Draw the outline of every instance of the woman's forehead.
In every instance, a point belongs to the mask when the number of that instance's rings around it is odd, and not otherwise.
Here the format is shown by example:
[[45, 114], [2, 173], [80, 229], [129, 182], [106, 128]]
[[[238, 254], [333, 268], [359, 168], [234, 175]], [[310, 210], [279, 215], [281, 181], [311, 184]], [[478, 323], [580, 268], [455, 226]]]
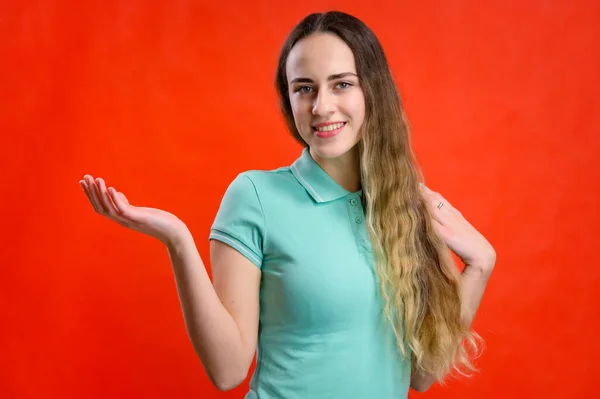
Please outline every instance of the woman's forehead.
[[290, 52], [286, 65], [286, 69], [289, 79], [293, 79], [302, 75], [310, 75], [313, 77], [326, 77], [337, 74], [348, 72], [356, 73], [354, 56], [351, 50], [345, 42], [334, 34], [313, 34], [297, 42]]

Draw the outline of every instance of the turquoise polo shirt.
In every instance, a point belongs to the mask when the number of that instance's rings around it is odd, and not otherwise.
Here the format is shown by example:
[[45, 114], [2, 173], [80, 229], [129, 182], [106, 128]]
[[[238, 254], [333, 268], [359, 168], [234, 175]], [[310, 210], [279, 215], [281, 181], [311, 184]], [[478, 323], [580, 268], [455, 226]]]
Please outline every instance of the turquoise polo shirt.
[[226, 190], [208, 239], [219, 240], [236, 249], [262, 271], [260, 291], [260, 311], [256, 367], [245, 399], [399, 399], [407, 397], [410, 381], [410, 357], [404, 359], [394, 345], [392, 329], [382, 319], [383, 306], [371, 245], [365, 226], [365, 214], [361, 200], [361, 192], [349, 192], [336, 183], [312, 158], [306, 147], [299, 158], [290, 166], [268, 171], [247, 171], [237, 176]]

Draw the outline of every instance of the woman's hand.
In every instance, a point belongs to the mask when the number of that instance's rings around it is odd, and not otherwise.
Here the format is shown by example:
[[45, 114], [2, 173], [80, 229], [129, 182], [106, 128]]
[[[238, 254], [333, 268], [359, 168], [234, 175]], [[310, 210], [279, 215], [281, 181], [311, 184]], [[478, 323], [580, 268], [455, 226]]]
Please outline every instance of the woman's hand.
[[171, 244], [174, 239], [183, 231], [187, 228], [183, 222], [173, 214], [159, 209], [144, 207], [139, 207], [131, 205], [124, 194], [115, 190], [113, 187], [106, 187], [104, 180], [101, 178], [94, 179], [91, 175], [85, 175], [83, 180], [80, 180], [79, 183], [92, 206], [95, 211], [101, 215], [115, 221], [121, 225], [148, 235], [158, 239], [165, 244]]
[[493, 268], [496, 260], [496, 254], [494, 249], [484, 236], [471, 225], [456, 208], [455, 208], [440, 194], [431, 190], [427, 187], [421, 184], [421, 190], [431, 213], [436, 230], [444, 240], [450, 249], [459, 256], [466, 265], [472, 265], [484, 268]]

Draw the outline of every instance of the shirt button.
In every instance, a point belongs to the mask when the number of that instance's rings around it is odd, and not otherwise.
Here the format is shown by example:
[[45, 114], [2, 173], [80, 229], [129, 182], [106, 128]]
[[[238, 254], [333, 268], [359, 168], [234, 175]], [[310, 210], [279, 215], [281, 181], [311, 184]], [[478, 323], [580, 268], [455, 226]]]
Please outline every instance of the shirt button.
[[363, 221], [362, 217], [359, 216], [355, 218], [355, 223], [359, 224], [363, 222]]
[[356, 206], [358, 202], [357, 201], [355, 198], [351, 198], [353, 199], [350, 199], [349, 203], [353, 206]]

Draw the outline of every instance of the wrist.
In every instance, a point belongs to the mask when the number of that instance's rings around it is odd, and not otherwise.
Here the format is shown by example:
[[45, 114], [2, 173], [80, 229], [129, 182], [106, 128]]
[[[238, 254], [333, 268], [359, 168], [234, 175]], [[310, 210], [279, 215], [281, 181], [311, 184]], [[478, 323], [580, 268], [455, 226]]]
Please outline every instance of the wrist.
[[184, 225], [183, 225], [173, 230], [173, 232], [166, 237], [164, 243], [167, 247], [169, 251], [176, 251], [180, 249], [183, 244], [191, 239], [193, 239], [191, 233], [188, 228]]

